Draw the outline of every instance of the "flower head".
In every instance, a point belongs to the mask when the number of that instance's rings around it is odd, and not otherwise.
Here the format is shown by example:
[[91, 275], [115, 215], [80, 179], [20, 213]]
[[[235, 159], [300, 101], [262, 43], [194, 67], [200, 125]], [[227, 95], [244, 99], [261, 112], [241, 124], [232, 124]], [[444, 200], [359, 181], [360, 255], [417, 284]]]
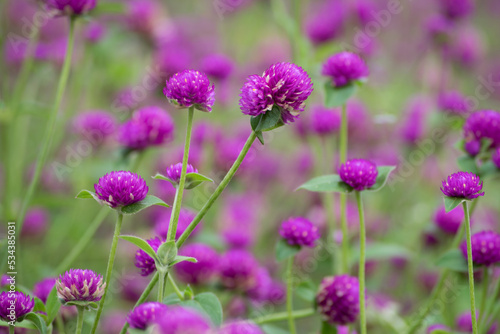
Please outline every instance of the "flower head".
[[46, 303], [48, 296], [52, 290], [55, 284], [56, 280], [55, 278], [46, 278], [39, 282], [34, 285], [33, 292], [34, 296], [38, 298], [44, 303]]
[[466, 114], [469, 110], [467, 99], [460, 92], [456, 91], [448, 91], [440, 94], [438, 98], [438, 105], [441, 110], [453, 114], [462, 115]]
[[74, 301], [81, 301], [96, 302], [100, 300], [103, 294], [106, 285], [103, 281], [103, 277], [90, 270], [75, 269], [71, 269], [61, 276], [56, 281], [56, 288], [58, 296], [64, 303]]
[[282, 223], [280, 230], [280, 235], [291, 245], [295, 245], [311, 247], [315, 247], [315, 241], [320, 238], [319, 232], [317, 227], [313, 225], [310, 221], [305, 218], [301, 217], [292, 217]]
[[[490, 266], [492, 264], [500, 262], [500, 235], [492, 231], [483, 231], [476, 233], [471, 236], [471, 244], [472, 258], [474, 263], [480, 265]], [[465, 240], [460, 246], [462, 252], [465, 258], [467, 258], [467, 245]]]
[[306, 18], [304, 24], [306, 33], [309, 39], [315, 44], [319, 45], [329, 41], [339, 36], [342, 32], [345, 19], [345, 12], [343, 4], [336, 2], [325, 2], [320, 5], [314, 13]]
[[214, 86], [210, 84], [209, 80], [205, 74], [195, 70], [185, 70], [175, 74], [166, 82], [166, 86], [163, 91], [164, 94], [170, 102], [179, 108], [188, 108], [193, 106], [200, 111], [210, 112], [215, 101], [214, 94]]
[[202, 59], [201, 65], [202, 71], [208, 75], [220, 80], [224, 80], [230, 75], [233, 70], [234, 65], [232, 60], [228, 56], [221, 54], [211, 54]]
[[193, 309], [178, 306], [176, 307], [169, 307], [162, 317], [157, 320], [159, 334], [208, 334], [211, 326], [209, 320], [207, 319], [197, 311]]
[[281, 118], [284, 123], [289, 123], [294, 121], [298, 116], [299, 112], [304, 111], [305, 101], [309, 96], [313, 89], [313, 84], [307, 73], [300, 67], [291, 63], [283, 62], [274, 64], [265, 71], [262, 76], [255, 75], [249, 76], [241, 91], [239, 104], [243, 113], [252, 116], [257, 116], [265, 113], [269, 111], [275, 106], [279, 107], [281, 114]]
[[149, 326], [155, 323], [164, 315], [167, 310], [167, 305], [157, 302], [146, 302], [135, 307], [128, 315], [127, 320], [130, 325], [130, 327], [142, 330], [146, 330]]
[[322, 68], [322, 75], [330, 77], [333, 81], [334, 86], [339, 87], [344, 86], [356, 81], [365, 79], [369, 74], [369, 70], [364, 60], [358, 55], [354, 53], [346, 51], [344, 51], [334, 55], [327, 59]]
[[485, 138], [491, 140], [491, 147], [496, 147], [500, 146], [500, 112], [489, 110], [482, 110], [473, 113], [468, 117], [463, 127], [463, 136], [465, 140], [465, 148], [469, 154], [474, 156], [478, 154], [481, 146], [481, 139]]
[[79, 15], [84, 14], [93, 9], [96, 5], [96, 0], [45, 0], [48, 7], [56, 10], [65, 15]]
[[218, 254], [214, 249], [207, 245], [199, 243], [195, 243], [184, 246], [179, 252], [179, 255], [193, 257], [197, 259], [196, 263], [185, 261], [179, 263], [175, 265], [174, 270], [181, 281], [187, 284], [203, 284], [209, 282], [217, 272], [218, 258]]
[[230, 289], [237, 289], [245, 291], [255, 286], [259, 265], [257, 261], [250, 252], [243, 250], [230, 250], [220, 257], [218, 269], [219, 275], [222, 285]]
[[247, 321], [235, 321], [224, 324], [217, 332], [217, 334], [264, 334], [264, 333], [258, 326], [251, 322]]
[[116, 128], [116, 122], [115, 117], [111, 114], [105, 111], [95, 110], [81, 113], [74, 119], [73, 124], [74, 129], [80, 136], [85, 138], [92, 139], [92, 143], [101, 144], [103, 140], [115, 132]]
[[448, 18], [452, 19], [459, 19], [468, 16], [473, 12], [474, 8], [474, 2], [471, 0], [440, 0], [440, 4], [441, 10]]
[[[137, 268], [141, 269], [141, 276], [147, 276], [156, 270], [156, 265], [154, 259], [141, 249], [136, 251], [135, 258], [135, 263], [134, 263]], [[147, 242], [153, 249], [156, 253], [160, 245], [164, 242], [157, 237], [156, 238], [148, 239]]]
[[442, 187], [440, 188], [442, 192], [445, 196], [462, 198], [470, 200], [476, 198], [480, 196], [484, 196], [484, 192], [481, 192], [483, 184], [479, 177], [473, 173], [469, 172], [462, 172], [462, 171], [450, 175], [446, 180], [442, 181]]
[[[180, 182], [182, 167], [182, 163], [177, 163], [177, 164], [169, 166], [166, 171], [167, 177], [174, 182], [178, 183]], [[186, 169], [186, 173], [198, 173], [198, 170], [191, 165], [192, 164], [187, 164]]]
[[33, 208], [29, 210], [26, 214], [25, 221], [22, 228], [22, 236], [31, 235], [37, 235], [45, 231], [47, 225], [48, 219], [49, 221], [48, 213], [45, 209], [40, 207], [41, 208]]
[[368, 160], [360, 159], [351, 159], [342, 164], [339, 169], [339, 173], [341, 180], [350, 186], [357, 191], [361, 191], [369, 188], [373, 186], [376, 182], [378, 174], [377, 166], [372, 162]]
[[359, 312], [359, 282], [357, 278], [346, 275], [337, 276], [324, 278], [320, 286], [316, 299], [318, 309], [326, 321], [327, 321], [331, 324], [346, 325], [355, 321]]
[[112, 208], [129, 205], [142, 200], [146, 197], [149, 189], [142, 177], [137, 174], [127, 171], [114, 171], [104, 175], [94, 186], [98, 198], [103, 201]]
[[325, 108], [321, 105], [317, 105], [312, 108], [311, 115], [311, 125], [312, 129], [316, 134], [321, 135], [328, 135], [336, 132], [339, 130], [341, 122], [341, 117], [340, 113], [335, 110]]
[[[472, 333], [473, 329], [472, 322], [472, 316], [470, 311], [466, 311], [466, 312], [460, 314], [456, 319], [456, 328], [458, 332], [463, 333]], [[495, 322], [488, 330], [487, 334], [495, 334], [496, 332], [496, 328], [497, 324]], [[479, 314], [476, 313], [476, 319], [478, 318]]]
[[436, 212], [434, 216], [434, 221], [437, 226], [446, 233], [451, 234], [456, 234], [461, 225], [464, 218], [464, 212], [462, 207], [458, 207], [454, 209], [449, 212], [446, 212], [445, 206], [441, 206]]
[[[34, 306], [34, 298], [21, 292], [15, 291], [14, 292], [8, 291], [4, 291], [0, 293], [0, 318], [7, 322], [14, 321], [22, 317], [33, 310]], [[12, 312], [12, 305], [14, 306], [13, 308], [14, 312]]]

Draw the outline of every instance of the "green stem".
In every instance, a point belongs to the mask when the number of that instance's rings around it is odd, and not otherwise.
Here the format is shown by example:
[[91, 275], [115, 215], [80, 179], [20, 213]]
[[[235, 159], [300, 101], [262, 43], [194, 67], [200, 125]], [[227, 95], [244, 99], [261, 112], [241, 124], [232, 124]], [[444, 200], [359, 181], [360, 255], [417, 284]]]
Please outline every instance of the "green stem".
[[[134, 308], [143, 303], [148, 297], [154, 287], [158, 281], [159, 277], [159, 273], [157, 271], [152, 278], [150, 282], [143, 292], [134, 306]], [[127, 321], [122, 328], [120, 332], [120, 334], [126, 334], [129, 327], [129, 323]]]
[[181, 176], [176, 192], [173, 207], [173, 213], [171, 214], [168, 232], [167, 237], [167, 242], [174, 241], [176, 236], [177, 226], [181, 208], [186, 176], [187, 167], [189, 155], [191, 136], [193, 122], [194, 110], [194, 106], [189, 108], [185, 143], [182, 164]]
[[[499, 298], [500, 288], [500, 279], [499, 277], [495, 286], [493, 294], [489, 297], [491, 297], [487, 305], [485, 310], [481, 310], [481, 312], [485, 314], [483, 314], [485, 321], [485, 323], [491, 323], [493, 319], [490, 319], [490, 315], [493, 310], [495, 303]], [[482, 327], [480, 331], [482, 333], [486, 332], [488, 326], [480, 326]]]
[[117, 221], [116, 223], [110, 251], [106, 273], [105, 285], [104, 293], [100, 301], [95, 320], [92, 329], [91, 333], [93, 334], [96, 332], [97, 328], [104, 305], [111, 278], [116, 252], [118, 241], [118, 237], [119, 237], [123, 220], [123, 213], [118, 213]]
[[[349, 261], [349, 240], [347, 220], [347, 195], [341, 192], [340, 197], [340, 214], [342, 234], [342, 269], [344, 273], [348, 273], [349, 271], [348, 265]], [[346, 104], [342, 104], [341, 125], [339, 138], [339, 157], [340, 163], [344, 163], [347, 158], [348, 136], [348, 121], [346, 108]]]
[[176, 244], [179, 249], [183, 244], [205, 215], [232, 179], [242, 162], [256, 138], [256, 134], [252, 131], [238, 157], [224, 178], [196, 216], [179, 238]]
[[177, 285], [175, 281], [172, 276], [173, 275], [168, 275], [168, 279], [171, 285], [174, 290], [174, 291], [179, 298], [180, 300], [184, 300], [184, 295]]
[[288, 314], [288, 318], [289, 328], [291, 334], [296, 334], [296, 329], [294, 321], [293, 312], [293, 272], [294, 256], [292, 256], [288, 259], [287, 268], [287, 278], [286, 301], [286, 305]]
[[77, 325], [75, 333], [77, 334], [81, 334], [82, 333], [83, 323], [83, 318], [84, 308], [80, 306], [78, 306], [77, 309], [78, 312], [77, 317]]
[[65, 334], [65, 329], [61, 313], [58, 313], [55, 319], [55, 322], [58, 334]]
[[360, 249], [359, 272], [359, 291], [360, 313], [360, 326], [361, 334], [366, 334], [367, 332], [366, 322], [365, 301], [365, 276], [366, 238], [366, 233], [364, 217], [364, 213], [362, 201], [361, 196], [361, 192], [355, 191], [356, 198], [358, 209], [359, 214], [360, 230]]
[[[281, 313], [276, 313], [265, 316], [263, 316], [259, 318], [252, 319], [255, 323], [259, 325], [262, 324], [272, 322], [287, 320], [289, 316], [288, 312], [283, 312]], [[293, 313], [293, 318], [295, 319], [308, 317], [316, 314], [315, 310], [311, 308], [312, 309], [307, 309], [295, 311]]]
[[34, 174], [29, 185], [28, 190], [25, 196], [17, 219], [18, 225], [15, 233], [19, 235], [21, 231], [26, 212], [30, 204], [41, 175], [43, 168], [48, 157], [48, 154], [54, 133], [58, 112], [60, 108], [65, 89], [67, 85], [71, 64], [74, 42], [75, 19], [70, 17], [70, 27], [65, 58], [58, 84], [54, 105], [51, 111], [39, 154], [36, 161]]
[[161, 303], [162, 303], [164, 298], [165, 284], [166, 279], [168, 274], [168, 270], [159, 270], [159, 279], [158, 296], [157, 301]]
[[15, 334], [15, 326], [9, 325], [9, 334]]
[[470, 294], [471, 312], [471, 318], [472, 322], [473, 334], [477, 334], [478, 333], [476, 313], [475, 304], [474, 279], [474, 272], [472, 256], [471, 235], [470, 220], [467, 202], [463, 201], [463, 206], [465, 218], [466, 240], [467, 244], [467, 259], [468, 265], [469, 287]]
[[479, 309], [480, 313], [479, 314], [478, 324], [479, 322], [479, 328], [483, 327], [483, 319], [485, 319], [484, 323], [487, 320], [483, 317], [486, 316], [486, 308], [488, 296], [489, 280], [489, 274], [488, 267], [484, 266], [483, 270], [483, 274], [482, 287], [483, 287], [481, 301], [481, 305]]

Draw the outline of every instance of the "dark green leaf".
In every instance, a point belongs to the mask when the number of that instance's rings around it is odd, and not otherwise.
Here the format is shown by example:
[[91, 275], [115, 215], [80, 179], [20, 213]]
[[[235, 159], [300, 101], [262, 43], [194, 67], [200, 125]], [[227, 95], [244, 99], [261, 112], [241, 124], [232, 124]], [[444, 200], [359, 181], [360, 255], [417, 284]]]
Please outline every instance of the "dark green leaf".
[[254, 117], [251, 117], [250, 121], [252, 130], [256, 132], [257, 127], [258, 127], [261, 122], [264, 115], [265, 114], [260, 114]]
[[216, 326], [220, 326], [222, 322], [223, 316], [223, 311], [222, 306], [219, 300], [216, 295], [210, 292], [206, 292], [198, 294], [193, 299], [198, 302], [211, 319], [212, 323], [216, 325]]
[[184, 299], [187, 300], [193, 299], [194, 295], [194, 293], [189, 283], [183, 292]]
[[202, 183], [207, 181], [209, 182], [213, 182], [213, 180], [201, 174], [197, 173], [188, 173], [187, 175], [186, 173], [185, 189], [191, 189], [196, 187]]
[[304, 300], [310, 302], [314, 302], [318, 288], [312, 281], [308, 280], [300, 283], [299, 284], [294, 290], [297, 295]]
[[331, 174], [329, 175], [325, 175], [313, 178], [300, 186], [296, 189], [303, 189], [315, 192], [332, 192], [347, 193], [352, 192], [352, 188], [341, 180], [339, 175], [335, 174]]
[[98, 2], [96, 6], [90, 13], [91, 16], [100, 16], [104, 15], [121, 14], [125, 14], [127, 10], [127, 6], [123, 3], [117, 2]]
[[377, 177], [376, 182], [372, 187], [366, 190], [367, 191], [377, 191], [381, 189], [387, 182], [388, 178], [390, 174], [396, 167], [394, 166], [379, 166], [378, 168], [377, 166], [378, 173]]
[[54, 286], [49, 294], [47, 298], [46, 304], [47, 316], [47, 325], [51, 324], [57, 315], [61, 306], [61, 304], [58, 298], [57, 293], [56, 287]]
[[81, 190], [76, 196], [76, 198], [81, 199], [94, 199], [100, 203], [102, 203], [102, 199], [101, 201], [94, 192], [87, 190]]
[[291, 245], [284, 239], [280, 238], [276, 246], [276, 258], [278, 262], [282, 261], [298, 253], [301, 249], [302, 248], [298, 245]]
[[34, 312], [41, 313], [39, 312], [47, 313], [45, 305], [39, 298], [35, 297], [34, 299], [35, 301], [35, 305], [33, 311]]
[[467, 262], [460, 249], [454, 249], [445, 253], [436, 261], [436, 265], [441, 268], [444, 268], [459, 272], [467, 272], [468, 270]]
[[123, 214], [134, 214], [139, 212], [149, 207], [154, 205], [158, 205], [166, 207], [170, 206], [157, 197], [152, 195], [147, 195], [146, 198], [141, 201], [131, 204], [120, 209]]
[[127, 241], [131, 242], [142, 250], [157, 262], [158, 261], [158, 257], [156, 253], [146, 240], [143, 239], [135, 236], [129, 235], [121, 235], [120, 238]]
[[331, 81], [325, 82], [325, 106], [328, 108], [339, 107], [346, 103], [349, 98], [355, 94], [356, 88], [356, 84], [350, 84], [340, 87], [334, 87]]
[[180, 262], [186, 261], [194, 263], [196, 263], [198, 262], [196, 258], [192, 257], [183, 256], [177, 255], [175, 258], [169, 265], [172, 266]]
[[181, 301], [177, 295], [176, 293], [173, 293], [167, 296], [163, 299], [163, 304], [170, 305], [179, 304]]
[[173, 181], [169, 178], [159, 173], [156, 174], [156, 175], [151, 178], [161, 180], [172, 182]]
[[445, 196], [444, 198], [445, 208], [446, 212], [449, 212], [458, 206], [462, 204], [465, 200], [464, 198], [451, 197]]
[[24, 318], [25, 320], [29, 321], [38, 329], [41, 334], [46, 334], [48, 333], [47, 326], [44, 319], [38, 314], [33, 312], [29, 312]]
[[475, 174], [478, 174], [478, 170], [475, 158], [468, 155], [463, 155], [465, 156], [462, 156], [457, 159], [457, 163], [460, 169], [463, 171], [471, 172]]
[[177, 251], [178, 251], [174, 240], [166, 242], [165, 242], [160, 245], [157, 251], [159, 262], [164, 265], [168, 265], [174, 261], [176, 259], [177, 255]]
[[337, 334], [337, 330], [336, 326], [332, 325], [325, 321], [322, 321], [322, 324], [320, 333], [323, 334]]
[[98, 304], [94, 302], [86, 301], [70, 301], [63, 304], [66, 306], [77, 306], [87, 308], [96, 309], [98, 308]]
[[[27, 321], [22, 321], [24, 322], [17, 322], [15, 326], [17, 328], [24, 328], [31, 329], [35, 330], [36, 328], [31, 322]], [[0, 327], [9, 327], [9, 326], [8, 322], [5, 321], [0, 319]]]
[[289, 334], [289, 332], [288, 331], [276, 326], [270, 325], [264, 325], [260, 327], [262, 328], [262, 330], [267, 334]]
[[281, 118], [281, 112], [278, 106], [273, 106], [273, 108], [265, 113], [252, 118], [251, 123], [252, 128], [255, 132], [262, 131], [269, 131], [283, 125]]
[[259, 131], [255, 132], [255, 134], [258, 139], [263, 146], [264, 144], [264, 140], [262, 131]]

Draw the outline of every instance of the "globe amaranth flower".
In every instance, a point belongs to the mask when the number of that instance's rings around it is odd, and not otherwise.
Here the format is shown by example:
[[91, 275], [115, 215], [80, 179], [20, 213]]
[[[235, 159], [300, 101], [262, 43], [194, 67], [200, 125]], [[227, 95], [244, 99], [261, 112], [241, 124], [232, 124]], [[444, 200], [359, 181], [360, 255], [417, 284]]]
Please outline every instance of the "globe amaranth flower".
[[63, 274], [56, 280], [56, 287], [58, 298], [65, 303], [73, 301], [82, 301], [95, 302], [100, 301], [105, 289], [106, 283], [103, 283], [103, 279], [102, 276], [90, 270], [75, 269], [71, 269]]
[[450, 327], [449, 329], [447, 326], [440, 324], [434, 324], [427, 327], [426, 332], [426, 334], [431, 334], [435, 331], [437, 330], [450, 331]]
[[357, 191], [361, 191], [369, 188], [373, 186], [376, 182], [378, 174], [377, 166], [372, 162], [368, 160], [362, 159], [351, 159], [342, 164], [339, 169], [339, 175], [342, 181], [350, 186]]
[[[461, 313], [456, 319], [456, 330], [461, 333], [472, 333], [473, 329], [472, 324], [472, 316], [470, 311], [468, 311]], [[495, 322], [489, 329], [487, 333], [488, 334], [495, 334], [497, 325]], [[478, 318], [479, 314], [476, 313], [476, 319]]]
[[496, 167], [500, 169], [500, 147], [495, 149], [491, 157], [492, 162], [494, 163]]
[[33, 310], [34, 306], [34, 299], [28, 295], [21, 292], [15, 291], [3, 291], [0, 295], [0, 318], [7, 322], [15, 321]]
[[105, 111], [97, 110], [81, 113], [74, 118], [73, 125], [73, 129], [82, 137], [86, 138], [94, 145], [99, 145], [108, 137], [115, 132], [117, 126], [115, 117], [111, 114]]
[[211, 112], [215, 100], [214, 85], [210, 85], [209, 80], [205, 74], [195, 70], [185, 70], [175, 74], [166, 82], [166, 86], [163, 91], [164, 94], [170, 102], [179, 108], [188, 108], [193, 106], [200, 111]]
[[206, 318], [196, 310], [185, 307], [176, 306], [178, 307], [169, 307], [162, 317], [157, 320], [157, 325], [156, 329], [158, 334], [209, 334], [211, 329], [211, 325], [208, 319]]
[[239, 104], [242, 111], [245, 115], [256, 116], [267, 113], [276, 105], [280, 110], [281, 114], [281, 118], [284, 123], [291, 123], [297, 118], [300, 112], [304, 111], [305, 102], [313, 90], [313, 85], [311, 80], [307, 73], [300, 67], [291, 63], [284, 62], [271, 65], [261, 76], [255, 75], [249, 76], [241, 91]]
[[48, 7], [58, 11], [62, 14], [67, 15], [81, 15], [86, 13], [93, 9], [96, 5], [96, 0], [44, 0]]
[[226, 79], [232, 72], [234, 67], [233, 62], [228, 56], [221, 54], [210, 54], [203, 58], [201, 62], [201, 67], [202, 71], [208, 75], [220, 80]]
[[194, 243], [185, 246], [179, 250], [179, 255], [193, 257], [197, 259], [196, 263], [185, 261], [176, 264], [174, 268], [178, 278], [183, 282], [187, 284], [204, 284], [209, 282], [217, 272], [218, 260], [218, 254], [214, 249], [207, 245], [199, 243]]
[[137, 328], [135, 329], [145, 330], [151, 325], [155, 323], [166, 313], [167, 309], [167, 305], [163, 304], [159, 302], [146, 302], [135, 307], [129, 314], [127, 318], [127, 322], [129, 323], [131, 328]]
[[149, 189], [143, 178], [137, 174], [127, 171], [114, 171], [104, 175], [94, 186], [97, 197], [108, 205], [113, 208], [129, 205], [142, 200], [146, 197]]
[[279, 234], [286, 240], [288, 244], [293, 245], [303, 246], [310, 247], [314, 247], [316, 242], [320, 237], [317, 227], [311, 222], [305, 218], [301, 217], [292, 217], [282, 223]]
[[[183, 164], [181, 163], [177, 163], [177, 164], [169, 166], [166, 171], [167, 177], [172, 181], [176, 183], [180, 183], [182, 168]], [[194, 168], [191, 164], [187, 164], [186, 169], [186, 173], [198, 173], [198, 170]]]
[[[482, 231], [477, 233], [476, 233], [471, 236], [471, 243], [472, 259], [475, 264], [489, 266], [496, 263], [500, 262], [500, 235], [492, 231]], [[465, 258], [467, 258], [467, 246], [465, 240], [460, 246], [462, 252]]]
[[477, 155], [479, 153], [481, 145], [481, 141], [483, 138], [491, 140], [491, 147], [494, 148], [500, 146], [500, 112], [489, 110], [481, 110], [471, 114], [467, 119], [463, 127], [463, 136], [465, 140], [465, 148], [468, 153], [473, 156]]
[[33, 292], [34, 296], [38, 298], [44, 303], [46, 303], [47, 299], [55, 284], [56, 280], [56, 278], [46, 278], [41, 281], [36, 283], [33, 288]]
[[365, 79], [369, 74], [369, 70], [364, 60], [358, 55], [354, 53], [346, 51], [343, 51], [332, 56], [325, 61], [322, 68], [322, 75], [327, 76], [331, 78], [335, 87], [341, 87], [349, 84], [353, 82]]
[[255, 324], [249, 321], [235, 321], [224, 324], [215, 334], [264, 334], [264, 332]]
[[335, 133], [339, 130], [341, 122], [341, 116], [339, 112], [335, 110], [325, 108], [321, 105], [317, 105], [312, 108], [311, 113], [311, 127], [314, 132], [319, 135], [327, 135]]
[[452, 235], [456, 234], [464, 220], [464, 212], [462, 207], [457, 207], [449, 212], [446, 212], [445, 206], [441, 206], [435, 213], [434, 218], [434, 223], [443, 231], [448, 234], [452, 234]]
[[255, 276], [255, 283], [250, 288], [245, 291], [246, 295], [254, 302], [266, 302], [268, 299], [271, 286], [274, 283], [268, 269], [264, 267], [259, 267]]
[[354, 322], [359, 314], [359, 282], [357, 278], [346, 275], [339, 275], [341, 276], [325, 277], [321, 283], [316, 298], [318, 309], [325, 320], [331, 324], [344, 325]]
[[[141, 269], [141, 276], [147, 276], [156, 270], [156, 265], [154, 259], [149, 256], [146, 252], [141, 249], [136, 251], [135, 258], [135, 263], [134, 263], [137, 268]], [[157, 238], [148, 239], [147, 242], [153, 249], [156, 253], [160, 245], [164, 242], [160, 238], [156, 237]]]
[[322, 44], [338, 37], [342, 32], [345, 19], [345, 14], [344, 5], [337, 2], [324, 2], [326, 3], [321, 3], [312, 15], [307, 16], [304, 23], [306, 36], [316, 45]]
[[453, 114], [462, 115], [466, 114], [469, 110], [469, 108], [466, 97], [461, 94], [460, 92], [456, 91], [448, 91], [440, 94], [438, 98], [438, 106], [440, 110]]
[[49, 216], [47, 211], [43, 208], [39, 207], [40, 208], [31, 208], [26, 214], [25, 221], [22, 228], [22, 236], [34, 236], [38, 235], [42, 233], [46, 230], [48, 223]]
[[106, 32], [106, 28], [104, 24], [101, 23], [96, 21], [91, 21], [86, 27], [84, 32], [84, 36], [87, 41], [91, 43], [96, 43], [100, 41], [104, 36]]
[[480, 196], [484, 196], [484, 192], [481, 192], [483, 184], [479, 177], [473, 173], [469, 172], [463, 172], [461, 171], [450, 175], [446, 180], [442, 181], [442, 187], [440, 188], [442, 192], [445, 196], [461, 198], [468, 199], [468, 200], [476, 198]]
[[130, 120], [123, 124], [119, 130], [118, 138], [120, 143], [127, 148], [137, 150], [141, 150], [151, 146], [160, 146], [173, 140], [174, 128], [174, 122], [168, 113], [162, 108], [154, 106], [147, 106], [135, 111]]
[[234, 289], [245, 291], [255, 286], [256, 283], [259, 266], [258, 262], [250, 252], [243, 250], [230, 250], [221, 256], [219, 262], [218, 270], [220, 281], [225, 288]]

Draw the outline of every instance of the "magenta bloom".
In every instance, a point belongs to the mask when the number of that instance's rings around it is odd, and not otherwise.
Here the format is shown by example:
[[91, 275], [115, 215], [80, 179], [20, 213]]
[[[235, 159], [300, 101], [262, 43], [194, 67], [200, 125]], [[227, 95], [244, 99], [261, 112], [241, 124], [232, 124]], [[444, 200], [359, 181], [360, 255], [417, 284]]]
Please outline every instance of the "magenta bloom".
[[452, 235], [456, 234], [464, 220], [464, 212], [462, 207], [458, 207], [454, 209], [449, 212], [446, 212], [445, 206], [441, 206], [436, 212], [434, 216], [434, 221], [437, 226], [443, 231], [448, 234], [452, 234]]
[[214, 249], [207, 245], [199, 243], [194, 243], [185, 246], [179, 250], [179, 255], [192, 257], [196, 258], [198, 262], [194, 263], [187, 261], [181, 262], [175, 265], [174, 270], [181, 281], [187, 284], [204, 284], [209, 282], [217, 272], [218, 260], [219, 257], [217, 253]]
[[210, 85], [210, 82], [205, 74], [195, 70], [185, 70], [175, 74], [166, 82], [166, 86], [163, 91], [164, 94], [170, 102], [179, 108], [188, 108], [193, 106], [200, 111], [211, 112], [215, 100], [214, 85]]
[[[475, 264], [489, 266], [496, 263], [500, 262], [500, 236], [498, 233], [491, 231], [483, 231], [476, 233], [471, 236], [472, 256], [473, 261]], [[462, 253], [467, 260], [467, 246], [465, 240], [460, 246]]]
[[275, 106], [280, 108], [282, 121], [285, 123], [291, 123], [297, 118], [300, 112], [304, 111], [305, 102], [313, 90], [313, 84], [307, 73], [300, 67], [291, 63], [284, 62], [271, 65], [261, 76], [255, 75], [249, 76], [241, 91], [239, 104], [243, 113], [252, 116], [257, 116], [265, 113], [269, 111]]
[[481, 192], [483, 184], [479, 177], [473, 173], [469, 172], [462, 172], [462, 171], [450, 175], [446, 180], [442, 181], [442, 186], [440, 189], [445, 196], [453, 197], [462, 198], [470, 200], [476, 198], [480, 196], [484, 196], [484, 192]]
[[316, 134], [321, 135], [327, 135], [335, 133], [339, 130], [341, 122], [341, 116], [339, 112], [335, 110], [325, 108], [321, 105], [317, 105], [312, 108], [311, 113], [311, 125], [312, 129]]
[[320, 235], [317, 227], [313, 225], [310, 221], [305, 218], [301, 217], [292, 217], [282, 223], [279, 234], [291, 245], [296, 245], [310, 247], [315, 247], [315, 241], [319, 239]]
[[359, 313], [359, 282], [357, 278], [346, 275], [341, 275], [339, 276], [327, 277], [322, 280], [319, 291], [316, 297], [318, 308], [324, 319], [331, 324], [346, 325], [355, 321]]
[[75, 269], [71, 269], [63, 275], [60, 275], [56, 282], [56, 286], [58, 298], [65, 302], [78, 301], [96, 302], [101, 300], [106, 285], [103, 281], [102, 276], [97, 274], [90, 270]]
[[55, 284], [56, 280], [56, 278], [47, 278], [35, 284], [33, 288], [33, 292], [34, 296], [38, 298], [44, 303], [46, 303], [48, 296], [53, 288]]
[[22, 235], [25, 236], [27, 235], [34, 236], [44, 232], [47, 227], [47, 223], [49, 218], [48, 213], [45, 209], [40, 207], [41, 208], [31, 208], [26, 214], [25, 220], [24, 224], [22, 228]]
[[81, 136], [88, 139], [94, 145], [102, 144], [103, 140], [115, 132], [116, 128], [116, 119], [112, 114], [105, 111], [97, 110], [81, 113], [74, 118], [73, 125], [74, 130]]
[[485, 138], [492, 140], [491, 147], [496, 147], [500, 146], [500, 112], [489, 110], [483, 110], [472, 113], [467, 119], [463, 128], [463, 136], [466, 142], [465, 147], [469, 154], [473, 156], [477, 155], [481, 146], [481, 139]]
[[92, 43], [96, 43], [100, 41], [104, 36], [106, 32], [106, 27], [101, 23], [96, 21], [92, 21], [94, 22], [89, 23], [85, 29], [84, 34], [85, 39], [89, 42]]
[[134, 113], [131, 119], [122, 125], [119, 131], [119, 142], [124, 146], [131, 149], [140, 150], [144, 149], [150, 146], [160, 146], [173, 140], [174, 128], [174, 122], [168, 113], [162, 108], [154, 106], [147, 106], [149, 107], [144, 107]]
[[461, 94], [460, 92], [456, 91], [450, 91], [439, 94], [441, 95], [438, 98], [438, 105], [441, 110], [453, 114], [462, 115], [466, 114], [469, 110], [469, 106], [468, 106], [466, 97]]
[[[473, 330], [472, 325], [472, 316], [470, 310], [459, 315], [456, 320], [456, 328], [458, 332], [463, 333], [472, 333]], [[497, 324], [494, 323], [489, 329], [487, 333], [488, 334], [495, 334], [496, 332], [496, 328]], [[479, 314], [476, 314], [476, 318], [477, 318]]]
[[221, 54], [212, 54], [205, 57], [201, 62], [201, 67], [202, 71], [208, 75], [220, 80], [224, 80], [230, 75], [233, 70], [234, 65], [232, 60], [228, 56]]
[[[169, 166], [166, 171], [167, 177], [171, 180], [176, 183], [179, 183], [180, 181], [182, 169], [182, 163], [177, 163], [177, 164]], [[186, 173], [198, 173], [198, 170], [194, 168], [191, 164], [187, 164], [186, 168]]]
[[[14, 321], [22, 317], [33, 310], [34, 306], [34, 298], [21, 292], [16, 291], [12, 292], [8, 291], [4, 291], [0, 293], [0, 318], [7, 322]], [[14, 304], [13, 311], [12, 313], [12, 305]]]
[[497, 168], [500, 168], [500, 148], [496, 148], [494, 152], [493, 153], [491, 158], [493, 162]]
[[447, 326], [440, 324], [433, 324], [428, 327], [426, 331], [426, 334], [431, 334], [436, 330], [441, 330], [450, 331], [450, 327], [449, 329]]
[[234, 321], [226, 324], [221, 327], [216, 333], [217, 334], [264, 334], [264, 333], [258, 326], [253, 323], [249, 321]]
[[304, 25], [305, 25], [305, 31], [309, 39], [316, 45], [322, 44], [331, 40], [339, 36], [342, 32], [345, 15], [345, 11], [342, 4], [338, 2], [331, 1], [327, 2], [321, 3], [312, 15], [306, 17]]
[[[141, 269], [141, 276], [147, 276], [156, 270], [156, 265], [154, 259], [152, 258], [145, 252], [141, 249], [136, 251], [135, 259], [135, 263], [134, 263], [137, 268]], [[153, 249], [156, 252], [163, 241], [156, 237], [157, 238], [148, 239], [147, 242]]]
[[145, 330], [151, 325], [157, 322], [167, 311], [167, 305], [157, 302], [146, 302], [135, 307], [128, 315], [127, 320], [131, 328], [137, 328], [135, 329]]
[[143, 178], [137, 174], [127, 171], [114, 171], [104, 175], [104, 176], [99, 179], [98, 183], [94, 185], [95, 191], [98, 198], [103, 201], [112, 208], [126, 206], [142, 200], [146, 197], [149, 189]]
[[229, 289], [236, 289], [245, 291], [255, 286], [259, 267], [258, 262], [250, 252], [243, 250], [231, 250], [222, 255], [219, 261], [219, 275], [222, 285]]
[[322, 74], [331, 78], [334, 86], [339, 87], [344, 86], [356, 81], [365, 79], [369, 74], [369, 70], [364, 60], [358, 55], [354, 53], [346, 51], [344, 51], [334, 55], [327, 59], [322, 68]]
[[84, 14], [93, 9], [96, 5], [96, 0], [44, 0], [49, 7], [50, 8], [57, 10], [62, 14], [71, 16]]
[[157, 320], [157, 327], [158, 331], [154, 333], [163, 334], [208, 334], [211, 327], [209, 320], [195, 310], [178, 306], [179, 307], [168, 307], [164, 315]]
[[351, 186], [354, 190], [361, 191], [369, 188], [373, 186], [376, 182], [378, 174], [377, 166], [372, 162], [368, 160], [362, 159], [351, 159], [342, 164], [339, 169], [339, 175], [342, 181]]
[[474, 8], [474, 4], [472, 0], [439, 0], [441, 10], [448, 18], [452, 19], [459, 19], [468, 16], [473, 12]]

